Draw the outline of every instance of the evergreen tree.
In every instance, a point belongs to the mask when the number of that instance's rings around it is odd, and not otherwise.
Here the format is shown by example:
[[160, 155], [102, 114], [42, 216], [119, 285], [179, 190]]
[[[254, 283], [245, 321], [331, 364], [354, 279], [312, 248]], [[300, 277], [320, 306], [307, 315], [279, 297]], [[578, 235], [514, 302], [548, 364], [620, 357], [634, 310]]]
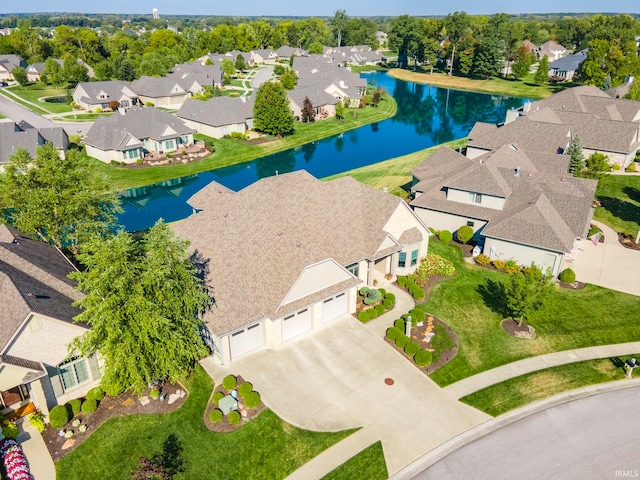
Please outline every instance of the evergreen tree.
[[479, 46], [474, 54], [471, 72], [474, 76], [486, 79], [499, 75], [502, 57], [497, 41], [492, 38], [485, 38]]
[[540, 60], [538, 69], [534, 77], [534, 83], [537, 85], [541, 85], [548, 82], [549, 74], [548, 75], [549, 68], [549, 63], [548, 58], [546, 55]]
[[280, 82], [284, 87], [285, 89], [290, 90], [294, 89], [297, 81], [297, 78], [295, 74], [292, 70], [287, 70], [280, 78]]
[[335, 108], [335, 112], [336, 118], [340, 121], [344, 121], [345, 109], [342, 102], [338, 101]]
[[115, 77], [120, 80], [129, 81], [129, 82], [134, 80], [137, 78], [136, 69], [133, 63], [129, 59], [126, 55], [122, 54], [115, 59], [114, 64], [114, 69]]
[[281, 136], [293, 133], [294, 129], [294, 119], [290, 109], [290, 105], [289, 98], [283, 85], [279, 82], [266, 82], [259, 87], [256, 93], [254, 108], [254, 128], [258, 131], [273, 135]]
[[303, 101], [303, 106], [301, 112], [301, 120], [306, 123], [313, 122], [315, 115], [315, 111], [312, 103], [307, 96]]
[[242, 72], [248, 69], [248, 66], [244, 58], [241, 54], [238, 54], [235, 61], [235, 69]]
[[579, 136], [575, 136], [570, 143], [570, 144], [565, 153], [570, 156], [569, 171], [572, 175], [577, 177], [581, 176], [585, 168], [585, 160], [582, 149], [582, 145], [581, 140]]

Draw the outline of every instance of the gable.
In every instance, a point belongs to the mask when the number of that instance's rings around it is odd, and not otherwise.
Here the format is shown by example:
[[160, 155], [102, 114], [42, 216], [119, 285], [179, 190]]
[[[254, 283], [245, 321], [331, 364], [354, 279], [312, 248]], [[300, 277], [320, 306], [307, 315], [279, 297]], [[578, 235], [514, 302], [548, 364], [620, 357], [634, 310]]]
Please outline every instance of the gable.
[[343, 281], [353, 279], [352, 275], [333, 259], [327, 259], [318, 263], [306, 267], [297, 279], [279, 306], [285, 305], [323, 290]]
[[177, 133], [171, 126], [167, 125], [163, 131], [161, 135], [161, 137], [173, 136], [177, 135]]
[[381, 244], [376, 251], [376, 254], [389, 248], [395, 247], [398, 246], [397, 242], [392, 239], [390, 235], [387, 234], [385, 238]]

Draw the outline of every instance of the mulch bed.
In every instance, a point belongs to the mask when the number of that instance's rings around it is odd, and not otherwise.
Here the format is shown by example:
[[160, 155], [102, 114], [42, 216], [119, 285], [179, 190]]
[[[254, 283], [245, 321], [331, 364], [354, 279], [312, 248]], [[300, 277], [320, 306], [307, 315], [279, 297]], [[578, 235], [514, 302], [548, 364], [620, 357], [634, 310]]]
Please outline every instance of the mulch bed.
[[575, 281], [577, 282], [571, 283], [567, 283], [560, 281], [557, 282], [557, 283], [559, 287], [567, 289], [575, 290], [579, 290], [584, 288], [585, 287], [586, 283]]
[[619, 241], [623, 246], [627, 248], [636, 250], [640, 250], [640, 244], [639, 244], [635, 242], [635, 238], [631, 236], [626, 236], [622, 234], [619, 234]]
[[[184, 403], [189, 393], [180, 383], [176, 384], [165, 384], [162, 389], [162, 393], [167, 393], [164, 401], [150, 399], [148, 404], [142, 405], [135, 394], [129, 392], [125, 392], [115, 397], [105, 396], [94, 413], [86, 415], [82, 413], [75, 416], [73, 420], [80, 419], [82, 424], [88, 427], [86, 432], [81, 432], [76, 428], [72, 427], [72, 421], [63, 429], [73, 430], [75, 443], [69, 448], [62, 450], [62, 446], [68, 440], [59, 434], [60, 429], [55, 429], [47, 425], [42, 435], [46, 445], [54, 461], [58, 460], [73, 450], [94, 432], [106, 420], [123, 415], [144, 414], [155, 414], [168, 413], [174, 411]], [[168, 404], [169, 395], [175, 393], [178, 389], [188, 393], [181, 398], [178, 398], [174, 403]], [[149, 388], [140, 397], [149, 395]]]
[[535, 329], [533, 332], [533, 336], [531, 336], [530, 327], [526, 322], [522, 321], [520, 325], [518, 320], [511, 318], [505, 319], [501, 322], [501, 328], [508, 334], [514, 337], [519, 338], [535, 338]]
[[[214, 392], [221, 392], [226, 395], [230, 393], [220, 384], [214, 389], [206, 407], [204, 415], [204, 422], [209, 430], [220, 433], [226, 433], [234, 431], [242, 427], [246, 423], [257, 417], [266, 407], [262, 400], [257, 407], [252, 409], [247, 409], [248, 413], [246, 418], [243, 417], [240, 423], [236, 425], [231, 425], [228, 421], [227, 416], [224, 416], [220, 422], [213, 424], [208, 417], [211, 411], [218, 407], [211, 402]], [[240, 375], [236, 376], [237, 382], [236, 390], [240, 384], [245, 383], [245, 381]], [[243, 402], [239, 401], [240, 405]]]

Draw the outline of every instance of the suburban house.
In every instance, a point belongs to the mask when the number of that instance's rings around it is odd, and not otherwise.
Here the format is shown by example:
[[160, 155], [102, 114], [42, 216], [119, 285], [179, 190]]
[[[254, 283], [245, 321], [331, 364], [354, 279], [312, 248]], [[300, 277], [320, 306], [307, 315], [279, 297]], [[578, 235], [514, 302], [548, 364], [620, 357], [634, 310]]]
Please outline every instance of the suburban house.
[[367, 81], [346, 68], [338, 66], [337, 64], [326, 61], [326, 57], [320, 56], [312, 57], [296, 57], [294, 60], [294, 69], [298, 77], [297, 87], [301, 88], [314, 87], [320, 88], [337, 99], [340, 100], [350, 99], [351, 106], [357, 106], [361, 97], [366, 93]]
[[0, 81], [13, 80], [12, 70], [17, 67], [21, 67], [26, 69], [28, 65], [20, 56], [12, 54], [6, 54], [4, 55], [0, 55]]
[[275, 64], [278, 58], [276, 51], [269, 49], [259, 49], [253, 50], [250, 53], [253, 64]]
[[358, 286], [383, 283], [396, 275], [404, 275], [414, 271], [427, 251], [429, 231], [407, 204], [397, 197], [364, 185], [349, 176], [323, 183], [304, 171], [264, 178], [236, 193], [214, 182], [188, 199], [195, 212], [190, 217], [171, 226], [177, 235], [190, 241], [190, 247], [207, 266], [207, 280], [215, 303], [203, 316], [207, 328], [206, 340], [215, 358], [223, 364], [261, 347], [277, 348], [303, 333], [318, 329], [335, 318], [355, 313]]
[[5, 225], [0, 225], [0, 294], [4, 306], [0, 310], [0, 413], [22, 415], [38, 409], [47, 414], [52, 407], [83, 395], [98, 382], [101, 376], [97, 360], [93, 357], [69, 357], [68, 345], [87, 330], [86, 326], [73, 322], [73, 318], [81, 312], [71, 304], [81, 298], [81, 294], [74, 289], [75, 283], [66, 276], [75, 269], [71, 262], [56, 248], [45, 243], [36, 241]]
[[135, 107], [107, 117], [103, 116], [99, 117], [88, 132], [84, 141], [86, 146], [87, 155], [98, 159], [106, 163], [113, 161], [133, 163], [151, 153], [165, 154], [176, 150], [181, 147], [193, 144], [193, 134], [195, 130], [186, 126], [182, 121], [172, 114], [153, 108]]
[[210, 62], [217, 66], [221, 66], [224, 59], [230, 60], [235, 63], [238, 55], [242, 56], [248, 66], [251, 67], [254, 65], [254, 59], [250, 52], [233, 51], [222, 53], [210, 53], [196, 60], [202, 65], [206, 65]]
[[308, 55], [308, 52], [300, 48], [291, 47], [286, 45], [284, 45], [276, 50], [277, 59], [282, 61], [286, 60], [287, 62], [292, 56], [304, 56]]
[[[45, 71], [45, 62], [39, 62], [30, 65], [26, 68], [28, 80], [31, 82], [36, 82], [40, 80], [41, 76]], [[89, 78], [94, 78], [95, 74], [93, 68], [88, 64], [80, 59], [77, 59], [78, 64], [83, 66], [87, 69], [87, 73]], [[54, 59], [62, 68], [64, 65], [64, 61], [60, 59]]]
[[131, 82], [130, 88], [138, 97], [143, 104], [148, 105], [168, 107], [172, 107], [176, 108], [182, 105], [186, 99], [191, 97], [192, 93], [190, 89], [194, 85], [189, 82], [184, 82], [172, 77], [160, 77], [160, 78], [145, 76]]
[[536, 55], [538, 59], [542, 59], [545, 56], [547, 56], [550, 62], [557, 60], [569, 54], [569, 51], [564, 47], [551, 40], [550, 40], [537, 47]]
[[588, 49], [586, 49], [574, 54], [563, 57], [549, 63], [549, 76], [568, 81], [572, 80], [575, 73], [583, 62], [586, 60], [586, 56]]
[[253, 104], [254, 97], [234, 97], [222, 96], [213, 97], [206, 101], [188, 99], [175, 115], [182, 120], [186, 126], [195, 130], [199, 133], [215, 138], [221, 138], [234, 132], [245, 133], [253, 128]]
[[201, 91], [206, 86], [210, 86], [223, 87], [223, 73], [220, 64], [216, 65], [202, 65], [198, 63], [184, 63], [175, 66], [167, 77], [174, 78], [181, 82], [190, 92], [195, 93]]
[[128, 108], [138, 103], [138, 96], [129, 86], [126, 81], [102, 81], [98, 82], [81, 82], [77, 84], [72, 95], [74, 101], [77, 107], [88, 111], [100, 109], [104, 111], [110, 109], [109, 103], [113, 101], [119, 102], [120, 106], [124, 108]]
[[569, 156], [550, 153], [534, 153], [523, 150], [516, 144], [509, 144], [475, 158], [468, 158], [444, 146], [412, 170], [414, 199], [411, 204], [417, 216], [434, 229], [455, 231], [465, 225], [472, 227], [477, 241], [483, 253], [493, 260], [514, 260], [521, 265], [537, 264], [544, 270], [549, 269], [556, 276], [562, 269], [565, 256], [576, 255], [576, 239], [586, 237], [593, 214], [593, 201], [598, 181], [573, 177], [567, 173]]
[[290, 108], [296, 120], [300, 121], [302, 117], [302, 112], [305, 98], [308, 98], [312, 105], [317, 119], [321, 119], [335, 116], [336, 110], [336, 105], [340, 100], [327, 92], [320, 87], [316, 86], [311, 86], [307, 87], [297, 87], [292, 90], [286, 91], [290, 101]]
[[2, 165], [8, 162], [10, 157], [17, 149], [22, 148], [26, 149], [33, 157], [38, 147], [48, 142], [52, 144], [60, 151], [60, 155], [63, 156], [68, 147], [69, 143], [68, 135], [62, 127], [43, 128], [38, 129], [23, 121], [19, 123], [11, 122], [0, 122], [0, 172], [2, 169]]

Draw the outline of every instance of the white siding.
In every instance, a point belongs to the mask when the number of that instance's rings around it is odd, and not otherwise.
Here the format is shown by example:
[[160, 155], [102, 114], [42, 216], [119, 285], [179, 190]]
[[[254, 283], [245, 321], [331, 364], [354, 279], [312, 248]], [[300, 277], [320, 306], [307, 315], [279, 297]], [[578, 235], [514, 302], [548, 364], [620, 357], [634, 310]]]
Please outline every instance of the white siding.
[[[486, 194], [479, 192], [472, 192], [450, 188], [447, 188], [447, 201], [452, 201], [479, 206], [496, 210], [501, 210], [504, 208], [505, 198]], [[471, 193], [479, 193], [482, 195], [479, 203], [471, 200]]]
[[478, 157], [490, 151], [491, 150], [467, 146], [466, 155], [467, 158], [473, 159]]
[[[181, 118], [185, 125], [196, 130], [197, 132], [208, 136], [214, 138], [221, 138], [225, 135], [223, 132], [223, 127], [221, 126], [216, 127], [208, 125], [203, 124], [192, 120]], [[246, 127], [244, 123], [239, 124], [230, 124], [225, 126], [229, 131], [234, 132], [246, 133]]]
[[563, 254], [561, 253], [534, 247], [519, 244], [493, 238], [485, 237], [485, 241], [483, 253], [488, 256], [493, 260], [497, 259], [506, 261], [512, 259], [521, 265], [526, 266], [532, 263], [536, 264], [544, 270], [553, 263], [552, 272], [554, 276], [558, 275], [563, 263]]
[[475, 234], [486, 225], [486, 221], [473, 218], [460, 216], [452, 214], [435, 211], [417, 207], [415, 210], [416, 215], [423, 220], [423, 222], [436, 230], [448, 230], [453, 233], [459, 228], [466, 225], [469, 221], [474, 223], [473, 228]]

